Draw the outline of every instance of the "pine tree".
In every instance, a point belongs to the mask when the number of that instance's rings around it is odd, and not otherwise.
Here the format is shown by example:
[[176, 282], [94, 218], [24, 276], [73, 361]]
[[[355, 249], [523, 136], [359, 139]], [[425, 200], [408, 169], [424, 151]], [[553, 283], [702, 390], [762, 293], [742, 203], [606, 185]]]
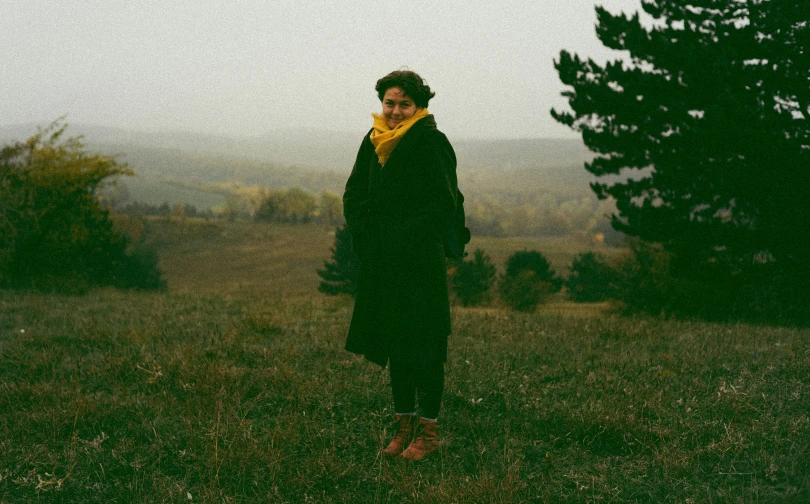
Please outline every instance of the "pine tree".
[[360, 262], [352, 247], [352, 236], [347, 225], [336, 228], [334, 245], [331, 249], [332, 255], [332, 261], [324, 261], [324, 268], [316, 272], [323, 279], [318, 288], [320, 292], [330, 295], [349, 294], [353, 296], [356, 294], [360, 268]]
[[591, 252], [587, 252], [577, 255], [573, 260], [569, 275], [565, 282], [568, 295], [572, 300], [579, 302], [594, 302], [617, 299], [621, 284], [621, 279], [618, 272], [607, 263], [602, 255]]
[[547, 294], [559, 291], [562, 285], [562, 280], [557, 276], [545, 257], [538, 251], [520, 251], [515, 253], [508, 259], [505, 273], [499, 278], [499, 288], [502, 300], [513, 309], [520, 311], [533, 311]]
[[489, 256], [481, 249], [475, 249], [473, 260], [464, 260], [456, 266], [451, 277], [452, 288], [462, 305], [467, 306], [473, 306], [482, 304], [488, 300], [488, 293], [494, 282], [496, 274], [496, 269]]
[[676, 256], [681, 273], [695, 274], [724, 264], [729, 276], [733, 271], [763, 263], [776, 263], [793, 270], [810, 272], [810, 248], [805, 237], [810, 226], [810, 28], [810, 1], [800, 0], [643, 0], [640, 7], [656, 21], [644, 24], [638, 15], [614, 15], [598, 7], [596, 32], [603, 45], [630, 55], [602, 66], [562, 50], [556, 65], [571, 111], [551, 111], [556, 120], [580, 132], [587, 147], [597, 155], [585, 168], [605, 180], [591, 185], [600, 198], [614, 197], [618, 211], [612, 218], [615, 229], [662, 245]]

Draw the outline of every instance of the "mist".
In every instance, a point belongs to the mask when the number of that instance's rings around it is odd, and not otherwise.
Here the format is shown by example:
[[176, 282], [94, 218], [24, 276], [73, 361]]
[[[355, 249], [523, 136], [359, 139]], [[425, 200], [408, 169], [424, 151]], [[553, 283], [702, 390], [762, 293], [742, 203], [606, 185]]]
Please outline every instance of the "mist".
[[[563, 48], [600, 61], [617, 56], [600, 45], [594, 32], [594, 1], [565, 2], [516, 0], [497, 3], [457, 0], [438, 3], [425, 1], [379, 2], [356, 0], [343, 2], [239, 1], [223, 3], [210, 0], [173, 2], [77, 1], [54, 2], [16, 0], [4, 3], [0, 20], [1, 68], [0, 125], [46, 124], [63, 115], [69, 124], [102, 126], [149, 132], [189, 132], [241, 137], [258, 137], [282, 130], [347, 132], [361, 135], [371, 124], [370, 113], [380, 106], [373, 89], [377, 78], [404, 66], [421, 74], [437, 94], [429, 107], [440, 127], [452, 138], [575, 138], [575, 134], [549, 117], [551, 107], [565, 107], [553, 62]], [[607, 0], [599, 2], [613, 12], [639, 10], [639, 0]]]

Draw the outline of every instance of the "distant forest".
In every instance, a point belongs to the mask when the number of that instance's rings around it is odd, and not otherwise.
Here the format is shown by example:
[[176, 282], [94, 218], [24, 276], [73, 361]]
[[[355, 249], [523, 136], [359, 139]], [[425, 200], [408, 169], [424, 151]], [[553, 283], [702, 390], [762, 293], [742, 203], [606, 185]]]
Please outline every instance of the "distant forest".
[[[68, 130], [72, 135], [83, 134], [89, 150], [119, 156], [135, 173], [135, 177], [122, 177], [115, 186], [106, 188], [104, 198], [118, 211], [158, 215], [178, 215], [239, 218], [292, 222], [341, 223], [340, 195], [353, 162], [359, 140], [352, 135], [302, 131], [278, 132], [264, 138], [238, 139], [192, 134], [149, 134], [104, 128], [79, 126]], [[611, 203], [597, 200], [589, 186], [593, 178], [582, 166], [591, 156], [579, 139], [516, 139], [512, 140], [462, 140], [453, 142], [459, 162], [459, 186], [465, 195], [468, 225], [475, 234], [483, 236], [559, 236], [575, 234], [611, 243], [622, 238], [611, 229], [608, 216], [613, 210]], [[23, 138], [31, 132], [32, 126], [0, 128], [0, 138]]]

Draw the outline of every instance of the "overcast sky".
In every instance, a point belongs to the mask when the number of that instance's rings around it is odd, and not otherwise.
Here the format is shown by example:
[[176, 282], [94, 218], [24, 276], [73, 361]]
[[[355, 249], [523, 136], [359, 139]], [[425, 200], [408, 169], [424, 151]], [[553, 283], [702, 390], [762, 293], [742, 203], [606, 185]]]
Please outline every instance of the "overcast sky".
[[373, 88], [378, 77], [403, 66], [420, 73], [437, 94], [429, 106], [441, 129], [452, 138], [574, 137], [573, 133], [550, 118], [548, 109], [566, 105], [559, 95], [563, 88], [551, 63], [563, 48], [600, 60], [613, 56], [599, 44], [594, 33], [595, 2], [614, 12], [639, 10], [640, 0], [394, 0], [0, 0], [0, 125], [49, 122], [66, 113], [68, 123], [111, 126], [148, 131], [178, 130], [245, 136], [260, 135], [268, 130], [294, 128], [364, 132], [371, 124], [370, 113], [380, 107]]

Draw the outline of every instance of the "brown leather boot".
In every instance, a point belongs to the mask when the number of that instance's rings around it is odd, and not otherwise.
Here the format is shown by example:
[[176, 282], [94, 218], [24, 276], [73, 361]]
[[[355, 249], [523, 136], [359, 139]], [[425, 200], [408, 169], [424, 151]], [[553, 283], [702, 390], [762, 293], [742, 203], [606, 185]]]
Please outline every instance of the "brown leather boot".
[[417, 461], [422, 459], [429, 454], [438, 449], [437, 432], [437, 421], [430, 421], [420, 418], [418, 423], [416, 436], [408, 447], [402, 452], [400, 456], [405, 459], [411, 461]]
[[403, 452], [406, 447], [412, 441], [416, 419], [416, 415], [409, 415], [397, 414], [395, 418], [398, 428], [397, 432], [387, 447], [381, 452], [385, 455], [390, 456], [396, 456]]

